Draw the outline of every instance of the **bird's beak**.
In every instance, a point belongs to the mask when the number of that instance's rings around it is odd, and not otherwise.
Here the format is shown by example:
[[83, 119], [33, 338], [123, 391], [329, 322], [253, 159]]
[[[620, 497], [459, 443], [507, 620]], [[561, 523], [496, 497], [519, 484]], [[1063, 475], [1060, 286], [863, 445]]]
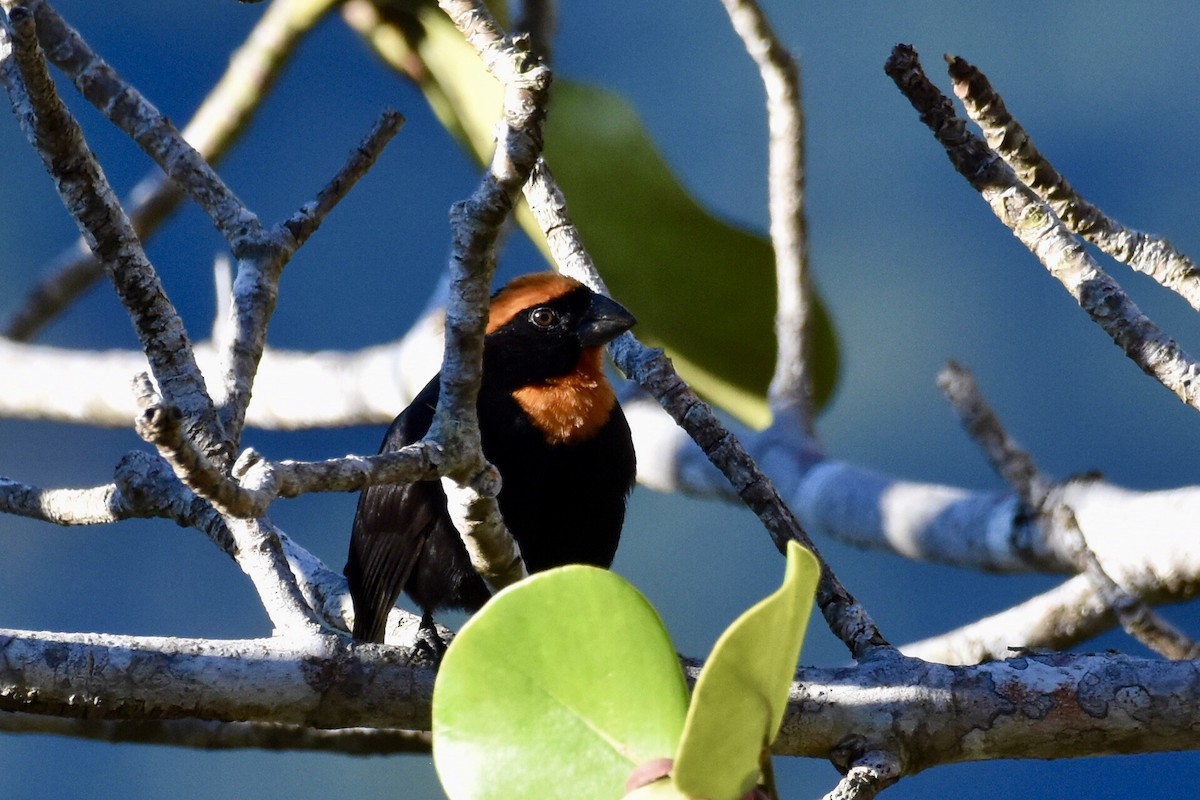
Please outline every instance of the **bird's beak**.
[[588, 310], [578, 326], [578, 333], [581, 345], [585, 348], [604, 345], [632, 327], [637, 323], [635, 317], [619, 303], [603, 295], [595, 294]]

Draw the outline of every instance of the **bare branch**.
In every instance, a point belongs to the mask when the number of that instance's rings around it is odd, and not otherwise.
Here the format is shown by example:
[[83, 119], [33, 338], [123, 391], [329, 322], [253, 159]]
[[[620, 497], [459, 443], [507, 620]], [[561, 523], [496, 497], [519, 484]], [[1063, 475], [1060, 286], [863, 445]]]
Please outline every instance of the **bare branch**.
[[[783, 725], [773, 748], [776, 753], [831, 756], [846, 769], [868, 753], [891, 753], [899, 762], [892, 775], [910, 775], [935, 765], [1001, 758], [1067, 758], [1085, 755], [1187, 750], [1200, 748], [1200, 703], [1200, 664], [1136, 658], [1114, 654], [1030, 655], [969, 667], [953, 667], [882, 653], [854, 668], [799, 670]], [[1151, 707], [1154, 725], [1145, 723]]]
[[722, 0], [731, 22], [759, 70], [766, 93], [769, 134], [769, 189], [770, 233], [776, 261], [777, 290], [776, 337], [778, 350], [774, 374], [767, 394], [773, 417], [799, 425], [809, 437], [813, 434], [812, 379], [808, 356], [811, 345], [811, 284], [805, 204], [805, 183], [804, 118], [798, 65], [775, 34], [768, 19], [755, 0]]
[[432, 667], [408, 663], [406, 650], [394, 647], [353, 645], [347, 637], [330, 635], [229, 641], [0, 630], [0, 706], [0, 710], [95, 720], [194, 719], [223, 722], [271, 723], [330, 729], [370, 727], [428, 730], [434, 675]]
[[228, 477], [221, 467], [214, 464], [185, 436], [181, 426], [182, 415], [178, 408], [159, 397], [147, 374], [143, 373], [134, 380], [134, 393], [142, 413], [135, 419], [135, 427], [139, 435], [147, 442], [154, 445], [184, 483], [198, 494], [210, 500], [218, 510], [249, 506], [253, 501], [237, 483]]
[[897, 45], [884, 68], [943, 146], [956, 169], [976, 189], [998, 217], [1068, 291], [1099, 327], [1145, 372], [1193, 408], [1200, 410], [1200, 365], [1136, 306], [1062, 223], [1047, 204], [1019, 180], [1013, 170], [979, 139], [968, 131], [965, 123], [956, 116], [949, 100], [925, 77], [915, 51], [907, 45]]
[[[370, 456], [353, 455], [319, 461], [292, 461], [267, 462], [252, 449], [246, 449], [235, 473], [241, 475], [244, 484], [257, 494], [272, 489], [275, 497], [294, 497], [313, 492], [335, 492], [358, 491], [369, 486], [386, 483], [407, 483], [436, 479], [442, 474], [442, 450], [435, 442], [422, 441], [398, 450]], [[252, 515], [254, 508], [240, 510], [239, 516]]]
[[981, 128], [990, 146], [1011, 166], [1022, 181], [1048, 203], [1061, 220], [1073, 231], [1111, 256], [1180, 295], [1196, 310], [1200, 310], [1200, 273], [1194, 261], [1160, 236], [1130, 229], [1107, 216], [1097, 207], [1079, 195], [1064, 176], [1059, 173], [1037, 148], [1019, 122], [1010, 115], [1003, 100], [982, 72], [961, 58], [948, 56], [955, 94], [961, 99], [968, 114]]
[[264, 231], [256, 216], [250, 213], [203, 157], [189, 144], [171, 122], [133, 86], [127, 82], [90, 47], [83, 38], [60, 17], [47, 0], [40, 0], [35, 15], [39, 42], [54, 64], [70, 77], [82, 95], [117, 127], [129, 136], [162, 170], [165, 175], [205, 211], [239, 257], [263, 238]]
[[505, 86], [503, 119], [494, 156], [477, 189], [468, 200], [455, 204], [451, 211], [452, 243], [450, 262], [450, 293], [446, 313], [446, 338], [438, 408], [430, 436], [441, 443], [453, 460], [448, 475], [458, 486], [447, 486], [451, 514], [478, 573], [494, 591], [527, 575], [516, 542], [507, 531], [495, 500], [500, 485], [495, 469], [482, 458], [476, 402], [482, 371], [482, 353], [490, 286], [495, 267], [495, 243], [540, 152], [550, 72], [532, 53], [507, 38], [483, 5], [471, 0], [441, 0], [440, 5], [478, 53], [487, 70]]
[[[1028, 656], [971, 667], [938, 666], [882, 651], [854, 668], [802, 668], [798, 673], [774, 753], [833, 759], [849, 768], [859, 765], [886, 775], [908, 775], [939, 764], [998, 758], [1051, 758], [1200, 748], [1200, 664], [1109, 655]], [[225, 641], [0, 630], [0, 711], [105, 721], [149, 719], [272, 724], [334, 729], [371, 727], [413, 730], [429, 729], [434, 668], [408, 662], [402, 649], [377, 645], [355, 645], [343, 636]], [[1155, 692], [1153, 726], [1144, 721], [1151, 686]]]
[[1056, 587], [1005, 610], [936, 636], [901, 646], [900, 650], [906, 655], [932, 662], [947, 664], [972, 664], [1005, 659], [1016, 653], [1068, 649], [1113, 627], [1117, 622], [1115, 613], [1099, 596], [1092, 581], [1086, 575], [1077, 575]]
[[256, 242], [254, 256], [240, 258], [226, 330], [229, 337], [229, 346], [222, 354], [222, 380], [221, 417], [231, 445], [235, 450], [239, 447], [252, 389], [266, 344], [266, 332], [277, 301], [279, 281], [284, 268], [294, 253], [320, 225], [326, 216], [368, 170], [403, 123], [403, 116], [388, 109], [330, 182], [323, 188], [316, 199], [276, 227], [270, 236]]
[[48, 489], [22, 483], [0, 476], [0, 511], [65, 526], [103, 524], [134, 516], [124, 498], [113, 484], [83, 489]]
[[[1118, 623], [1116, 611], [1100, 594], [1089, 575], [1076, 575], [1058, 586], [1011, 608], [948, 632], [900, 647], [905, 654], [928, 661], [951, 664], [970, 664], [1006, 658], [1016, 651], [1066, 650], [1098, 635]], [[1124, 563], [1121, 574], [1122, 584], [1128, 592], [1149, 604], [1187, 601], [1200, 595], [1200, 578], [1188, 567], [1177, 568], [1175, 580], [1166, 580], [1152, 568], [1138, 568]]]
[[314, 201], [308, 203], [280, 225], [288, 230], [297, 248], [302, 245], [333, 209], [371, 168], [386, 146], [400, 130], [405, 121], [403, 115], [391, 109], [386, 109], [361, 143], [351, 154], [340, 170], [320, 191]]
[[144, 412], [137, 420], [138, 433], [147, 441], [153, 443], [181, 480], [199, 495], [206, 498], [226, 519], [226, 525], [233, 542], [232, 554], [239, 566], [254, 584], [267, 612], [279, 633], [299, 632], [311, 634], [321, 631], [321, 624], [310, 607], [290, 567], [277, 531], [267, 520], [242, 519], [229, 512], [231, 508], [264, 508], [277, 493], [277, 485], [264, 490], [248, 490], [229, 477], [192, 446], [179, 427], [180, 415], [175, 408], [157, 396], [147, 376], [142, 375], [134, 388]]
[[[266, 349], [254, 386], [254, 401], [248, 412], [248, 423], [264, 429], [286, 430], [387, 423], [395, 416], [395, 409], [404, 407], [438, 370], [443, 315], [440, 309], [419, 320], [403, 339], [350, 352], [333, 351], [305, 352]], [[125, 428], [138, 410], [128, 387], [133, 377], [148, 367], [142, 352], [116, 350], [96, 352], [14, 343], [0, 338], [0, 371], [6, 376], [5, 391], [0, 394], [0, 417], [49, 420]], [[219, 375], [218, 355], [210, 342], [196, 344], [196, 358], [210, 383]]]
[[319, 226], [325, 217], [371, 166], [404, 121], [396, 112], [387, 111], [332, 181], [310, 203], [270, 233], [264, 229], [254, 214], [233, 194], [199, 152], [193, 148], [164, 116], [111, 68], [44, 2], [38, 16], [43, 45], [54, 52], [57, 63], [75, 82], [84, 96], [141, 146], [175, 184], [183, 189], [211, 218], [240, 262], [229, 326], [230, 341], [225, 360], [221, 418], [231, 453], [239, 449], [242, 427], [254, 377], [265, 342], [267, 324], [276, 304], [278, 278], [291, 255]]
[[276, 636], [296, 636], [307, 638], [329, 632], [321, 615], [311, 608], [291, 568], [278, 531], [267, 518], [248, 519], [226, 517], [226, 523], [236, 546], [235, 560], [240, 568], [250, 579], [274, 627]]
[[984, 450], [995, 469], [1012, 485], [1028, 514], [1058, 520], [1053, 529], [1065, 531], [1069, 549], [1078, 570], [1090, 577], [1103, 604], [1114, 611], [1128, 633], [1155, 651], [1173, 658], [1194, 658], [1200, 655], [1200, 648], [1168, 622], [1155, 613], [1145, 601], [1125, 590], [1110, 577], [1089, 545], [1074, 513], [1068, 506], [1049, 507], [1046, 503], [1051, 484], [1041, 475], [1029, 454], [1016, 446], [1008, 436], [998, 417], [983, 397], [969, 372], [952, 361], [939, 377], [939, 384], [962, 419], [965, 428]]
[[[209, 163], [216, 165], [247, 125], [262, 99], [266, 96], [296, 45], [328, 11], [337, 5], [337, 0], [276, 0], [270, 4], [243, 46], [233, 54], [227, 71], [202, 104], [182, 134]], [[22, 342], [29, 339], [103, 275], [103, 268], [82, 240], [58, 257], [4, 330], [2, 335]], [[125, 206], [138, 236], [148, 236], [177, 207], [183, 193], [156, 169], [134, 188]]]
[[1031, 456], [1010, 438], [999, 418], [983, 396], [969, 370], [951, 360], [938, 376], [937, 383], [950, 402], [967, 432], [983, 451], [994, 469], [1014, 490], [1031, 514], [1042, 508], [1050, 483], [1038, 469]]

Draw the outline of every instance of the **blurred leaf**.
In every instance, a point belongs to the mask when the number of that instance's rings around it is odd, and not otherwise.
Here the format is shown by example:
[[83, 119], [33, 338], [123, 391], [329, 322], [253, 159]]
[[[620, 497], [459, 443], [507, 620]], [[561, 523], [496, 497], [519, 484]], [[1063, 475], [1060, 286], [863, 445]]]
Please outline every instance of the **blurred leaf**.
[[[545, 145], [547, 159], [568, 200], [572, 217], [613, 293], [639, 317], [638, 337], [666, 348], [681, 373], [703, 396], [752, 425], [763, 426], [770, 421], [764, 396], [774, 364], [774, 257], [768, 239], [718, 220], [695, 202], [670, 171], [630, 105], [613, 92], [555, 79]], [[502, 99], [499, 84], [487, 74], [474, 50], [434, 4], [410, 1], [382, 7], [378, 20], [351, 20], [392, 66], [417, 80], [440, 120], [482, 161], [490, 158]], [[819, 408], [830, 399], [836, 382], [838, 353], [833, 327], [818, 296], [815, 305], [813, 353], [814, 395]], [[517, 217], [530, 238], [546, 253], [545, 241], [523, 203]]]
[[[774, 326], [775, 294], [774, 254], [767, 239], [723, 222], [698, 205], [678, 182], [645, 131], [633, 108], [620, 96], [602, 89], [561, 81], [554, 85], [545, 146], [546, 156], [567, 197], [573, 219], [614, 294], [639, 317], [638, 336], [667, 349], [682, 374], [699, 392], [746, 421], [760, 426], [769, 423], [764, 396], [773, 370], [775, 351]], [[837, 352], [830, 321], [818, 300], [816, 326], [817, 402], [824, 403], [831, 395], [836, 374]]]
[[738, 800], [754, 787], [760, 774], [760, 758], [777, 733], [782, 720], [811, 609], [819, 573], [816, 557], [795, 542], [789, 542], [784, 581], [778, 590], [742, 614], [718, 639], [697, 681], [672, 773], [673, 782], [685, 795], [713, 800]]
[[673, 755], [687, 709], [687, 690], [676, 653], [656, 612], [637, 590], [611, 571], [575, 565], [539, 573], [501, 592], [467, 622], [446, 653], [437, 676], [433, 702], [433, 746], [436, 769], [451, 800], [494, 798], [619, 798], [631, 770], [641, 762]]

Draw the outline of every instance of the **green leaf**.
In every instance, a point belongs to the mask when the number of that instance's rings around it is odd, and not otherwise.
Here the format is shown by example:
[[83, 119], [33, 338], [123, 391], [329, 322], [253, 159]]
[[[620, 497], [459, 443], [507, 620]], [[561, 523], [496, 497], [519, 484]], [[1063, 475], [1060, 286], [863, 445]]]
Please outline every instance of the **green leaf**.
[[[615, 93], [555, 78], [545, 144], [546, 157], [567, 198], [573, 220], [612, 291], [639, 318], [638, 337], [666, 349], [684, 378], [708, 399], [752, 425], [764, 426], [770, 421], [764, 395], [774, 366], [775, 261], [768, 239], [720, 220], [696, 203], [669, 168], [630, 105]], [[484, 69], [477, 55], [436, 5], [409, 1], [398, 6], [380, 5], [377, 20], [350, 19], [392, 66], [417, 80], [440, 120], [482, 162], [491, 157], [502, 98], [500, 86]], [[837, 377], [838, 351], [831, 321], [817, 296], [813, 329], [814, 396], [819, 408], [831, 397]], [[530, 238], [546, 253], [545, 241], [523, 203], [517, 217]]]
[[673, 782], [685, 795], [712, 800], [738, 800], [756, 785], [760, 770], [760, 758], [776, 734], [784, 714], [819, 575], [817, 560], [807, 549], [789, 541], [784, 581], [778, 590], [742, 614], [718, 639], [697, 681], [672, 773]]
[[673, 756], [686, 713], [687, 691], [676, 653], [656, 612], [637, 590], [611, 571], [575, 565], [539, 573], [497, 594], [457, 635], [444, 657], [436, 681], [433, 702], [433, 751], [438, 774], [451, 800], [494, 798], [619, 798], [632, 768], [645, 761]]

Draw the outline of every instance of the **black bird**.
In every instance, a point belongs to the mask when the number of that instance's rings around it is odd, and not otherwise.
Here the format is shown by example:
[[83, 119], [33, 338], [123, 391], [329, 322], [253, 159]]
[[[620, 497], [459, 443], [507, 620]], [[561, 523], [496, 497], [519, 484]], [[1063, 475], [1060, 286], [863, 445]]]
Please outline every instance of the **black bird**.
[[[635, 479], [635, 454], [627, 421], [603, 372], [602, 346], [635, 324], [633, 316], [619, 304], [572, 279], [553, 273], [537, 273], [516, 278], [493, 296], [484, 348], [482, 382], [477, 403], [483, 453], [502, 475], [499, 508], [530, 573], [574, 562], [610, 567], [617, 548], [628, 498]], [[402, 590], [423, 610], [421, 628], [436, 638], [431, 614], [440, 609], [478, 610], [490, 596], [447, 513], [445, 494], [439, 480], [369, 487], [360, 494], [345, 571], [355, 611], [353, 636], [361, 641], [383, 642], [387, 616]], [[439, 375], [435, 377], [390, 426], [379, 452], [392, 451], [420, 440], [430, 429], [439, 395]]]

